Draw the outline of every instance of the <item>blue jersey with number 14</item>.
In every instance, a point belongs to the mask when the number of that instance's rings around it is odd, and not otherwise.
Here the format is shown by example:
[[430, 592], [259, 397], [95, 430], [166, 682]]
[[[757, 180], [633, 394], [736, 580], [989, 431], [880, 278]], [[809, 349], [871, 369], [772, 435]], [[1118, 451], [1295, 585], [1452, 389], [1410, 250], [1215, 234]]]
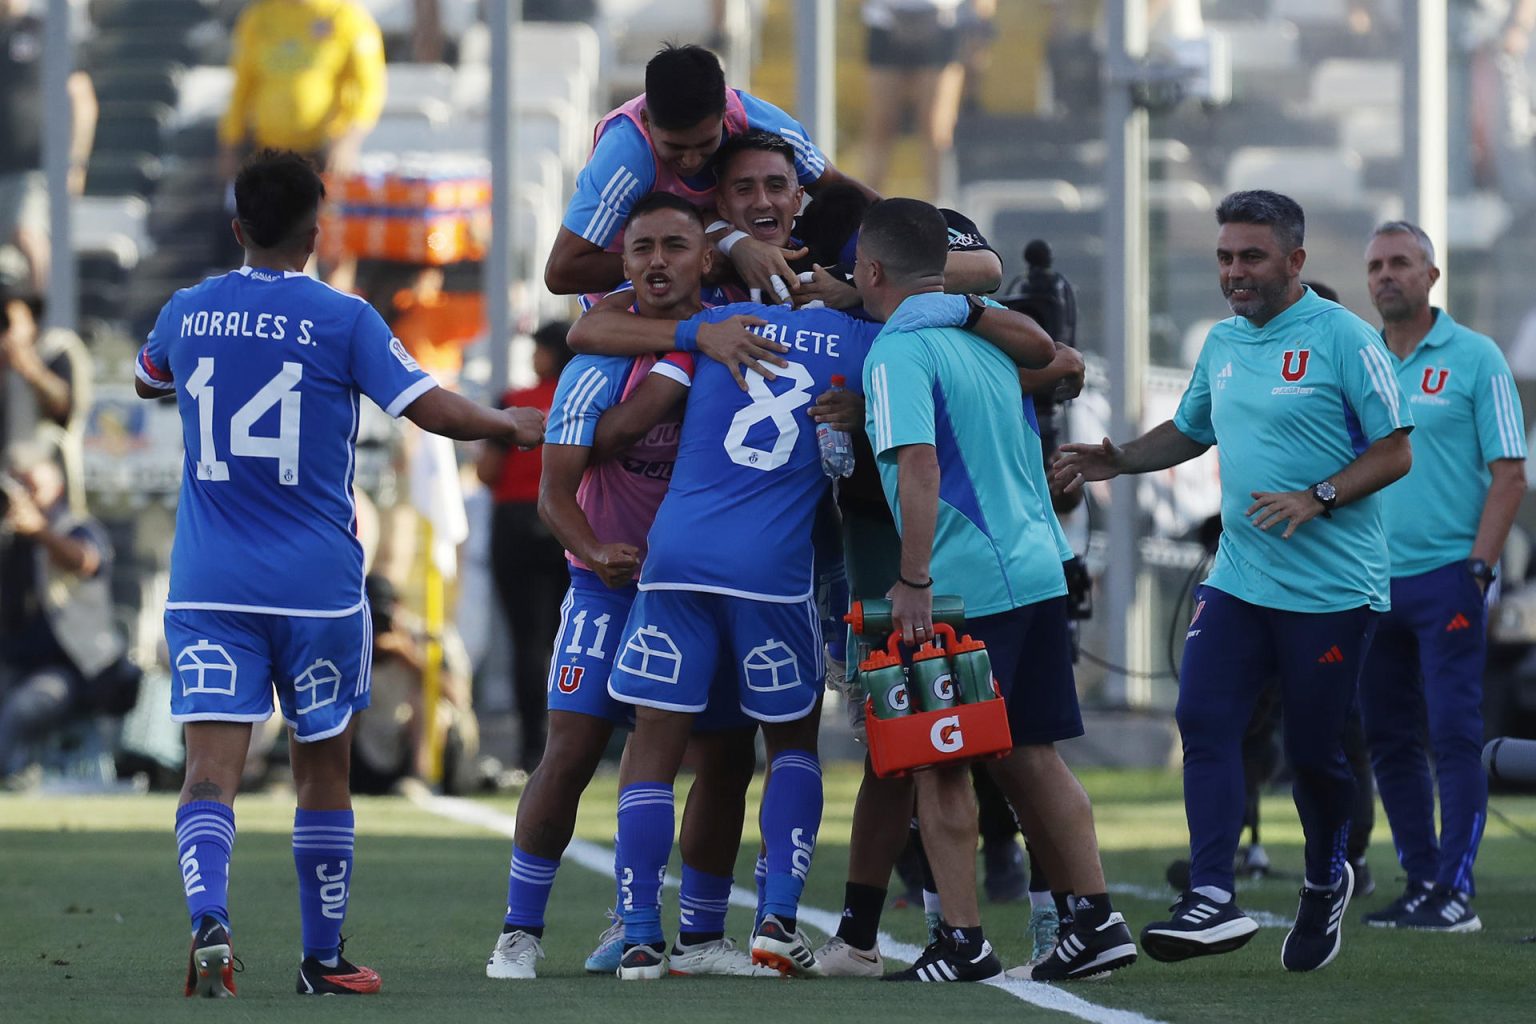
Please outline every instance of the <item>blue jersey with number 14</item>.
[[861, 321], [831, 309], [798, 310], [751, 303], [739, 303], [706, 310], [694, 319], [716, 323], [736, 315], [757, 316], [768, 323], [755, 331], [787, 345], [787, 367], [776, 368], [773, 382], [748, 372], [749, 390], [743, 393], [723, 364], [700, 358], [688, 398], [673, 479], [649, 535], [649, 551], [639, 589], [671, 589], [709, 592], [776, 602], [803, 601], [813, 595], [812, 527], [818, 503], [828, 493], [829, 481], [821, 469], [815, 427], [806, 410], [839, 373], [853, 390], [860, 391], [863, 364], [881, 324]]
[[352, 486], [360, 394], [365, 394], [395, 417], [434, 385], [368, 304], [300, 274], [245, 268], [177, 292], [163, 309], [135, 367], [139, 378], [152, 387], [175, 394], [183, 426], [185, 456], [172, 559], [168, 609], [200, 609], [327, 617], [353, 613], [363, 605], [363, 553], [357, 538]]

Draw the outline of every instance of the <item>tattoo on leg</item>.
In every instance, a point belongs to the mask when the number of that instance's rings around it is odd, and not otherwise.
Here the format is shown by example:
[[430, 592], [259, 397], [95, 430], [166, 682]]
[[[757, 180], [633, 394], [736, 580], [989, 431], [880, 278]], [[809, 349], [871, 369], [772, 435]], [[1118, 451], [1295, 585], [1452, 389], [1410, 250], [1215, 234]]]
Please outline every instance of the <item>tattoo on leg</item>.
[[209, 780], [205, 780], [192, 784], [188, 789], [188, 795], [192, 800], [201, 801], [219, 801], [223, 795], [223, 790], [219, 785]]

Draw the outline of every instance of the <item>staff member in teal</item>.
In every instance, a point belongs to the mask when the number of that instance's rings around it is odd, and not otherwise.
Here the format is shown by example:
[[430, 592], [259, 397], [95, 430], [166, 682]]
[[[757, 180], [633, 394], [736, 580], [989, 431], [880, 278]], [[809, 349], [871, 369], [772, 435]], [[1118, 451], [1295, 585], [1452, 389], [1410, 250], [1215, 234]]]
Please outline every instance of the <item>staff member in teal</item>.
[[1223, 530], [1212, 573], [1198, 590], [1186, 642], [1176, 714], [1183, 742], [1185, 806], [1191, 841], [1191, 886], [1173, 907], [1172, 917], [1142, 930], [1142, 949], [1163, 961], [1227, 952], [1245, 945], [1258, 926], [1235, 906], [1233, 865], [1245, 805], [1241, 741], [1265, 680], [1280, 676], [1286, 752], [1295, 774], [1293, 793], [1305, 834], [1305, 882], [1295, 923], [1281, 956], [1287, 970], [1311, 971], [1329, 964], [1341, 946], [1340, 924], [1354, 887], [1346, 849], [1355, 783], [1343, 752], [1343, 737], [1377, 614], [1388, 609], [1388, 550], [1377, 491], [1407, 473], [1412, 458], [1407, 435], [1412, 425], [1383, 345], [1367, 323], [1302, 285], [1304, 214], [1293, 200], [1272, 191], [1232, 193], [1219, 204], [1216, 253], [1222, 290], [1235, 316], [1211, 328], [1175, 417], [1128, 444], [1067, 445], [1053, 473], [1064, 486], [1171, 467], [1218, 446]]
[[[1445, 932], [1477, 932], [1482, 924], [1471, 906], [1475, 860], [1486, 817], [1487, 781], [1480, 761], [1482, 677], [1486, 658], [1485, 597], [1526, 485], [1526, 443], [1521, 405], [1507, 361], [1493, 340], [1457, 324], [1448, 313], [1429, 305], [1429, 292], [1439, 276], [1432, 242], [1419, 226], [1396, 220], [1376, 229], [1366, 251], [1366, 274], [1397, 378], [1416, 421], [1414, 469], [1381, 493], [1391, 559], [1391, 610], [1381, 618], [1361, 679], [1362, 712], [1380, 794], [1408, 883], [1401, 897], [1363, 919], [1370, 925]], [[1427, 731], [1437, 770], [1432, 781], [1422, 738]], [[1437, 838], [1434, 819], [1435, 789], [1439, 790], [1442, 826]]]

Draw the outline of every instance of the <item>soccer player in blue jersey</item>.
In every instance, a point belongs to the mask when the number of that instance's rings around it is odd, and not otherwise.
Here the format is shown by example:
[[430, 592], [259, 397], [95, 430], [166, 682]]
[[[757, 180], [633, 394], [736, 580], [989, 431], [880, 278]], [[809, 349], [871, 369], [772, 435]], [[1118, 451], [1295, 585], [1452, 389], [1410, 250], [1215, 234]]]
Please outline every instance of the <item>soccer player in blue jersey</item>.
[[1235, 904], [1234, 860], [1245, 805], [1241, 742], [1258, 694], [1270, 676], [1280, 676], [1286, 751], [1295, 776], [1293, 791], [1305, 835], [1305, 880], [1295, 924], [1282, 945], [1285, 969], [1310, 972], [1332, 961], [1342, 945], [1341, 922], [1354, 886], [1346, 848], [1355, 784], [1343, 751], [1343, 735], [1377, 617], [1388, 608], [1388, 551], [1378, 491], [1407, 473], [1413, 458], [1407, 437], [1413, 422], [1380, 339], [1360, 318], [1302, 286], [1304, 214], [1294, 200], [1270, 191], [1247, 191], [1229, 194], [1219, 205], [1216, 253], [1222, 290], [1235, 316], [1211, 328], [1175, 417], [1128, 444], [1066, 445], [1053, 475], [1064, 486], [1169, 468], [1217, 446], [1220, 463], [1223, 529], [1213, 570], [1198, 592], [1186, 642], [1176, 714], [1183, 742], [1185, 803], [1191, 843], [1190, 887], [1172, 908], [1172, 919], [1147, 925], [1140, 936], [1146, 953], [1164, 962], [1227, 952], [1246, 944], [1258, 928]]
[[[756, 128], [778, 133], [794, 147], [797, 182], [814, 192], [836, 183], [851, 181], [831, 164], [799, 123], [775, 106], [739, 90], [727, 88], [718, 58], [701, 46], [665, 46], [646, 64], [645, 92], [605, 115], [596, 126], [593, 154], [581, 172], [545, 268], [545, 285], [556, 294], [586, 293], [592, 301], [623, 282], [621, 233], [634, 203], [653, 190], [673, 193], [702, 209], [713, 210], [716, 185], [712, 158], [724, 140]], [[786, 256], [805, 254], [763, 242], [722, 225], [712, 229], [721, 252], [731, 260], [746, 283], [770, 295], [772, 275], [798, 286], [786, 263]]]
[[297, 805], [293, 837], [304, 951], [296, 985], [300, 994], [365, 994], [379, 991], [379, 974], [341, 957], [341, 934], [353, 872], [354, 823], [348, 781], [352, 717], [369, 704], [370, 626], [352, 486], [360, 397], [366, 395], [394, 416], [405, 415], [425, 430], [462, 440], [494, 438], [529, 447], [542, 440], [543, 415], [532, 409], [489, 410], [436, 386], [364, 300], [331, 289], [301, 273], [314, 251], [323, 185], [313, 166], [294, 153], [263, 151], [236, 178], [234, 233], [246, 252], [245, 266], [173, 295], [135, 363], [140, 397], [176, 398], [186, 450], [164, 625], [173, 668], [172, 717], [185, 725], [186, 774], [176, 818], [177, 854], [193, 931], [185, 994], [215, 997], [235, 995], [227, 892], [230, 856], [236, 832], [233, 806], [253, 726], [273, 713], [273, 693], [290, 730]]
[[[487, 964], [487, 976], [500, 979], [534, 979], [542, 948], [546, 907], [558, 865], [573, 832], [578, 804], [617, 726], [628, 728], [634, 711], [608, 694], [608, 680], [645, 557], [646, 537], [668, 487], [677, 453], [682, 394], [646, 411], [645, 425], [620, 443], [608, 442], [598, 429], [606, 411], [632, 415], [630, 398], [654, 374], [686, 391], [693, 376], [693, 355], [647, 353], [635, 356], [577, 355], [562, 373], [548, 419], [539, 512], [569, 553], [571, 585], [563, 606], [548, 679], [549, 743], [519, 802], [503, 931]], [[731, 690], [727, 704], [701, 716], [693, 743], [699, 771], [683, 819], [682, 929], [669, 966], [675, 975], [749, 975], [775, 973], [757, 966], [723, 934], [749, 784], [755, 768], [755, 722], [740, 713]], [[696, 210], [674, 195], [656, 192], [637, 203], [625, 228], [626, 272], [639, 286], [619, 295], [639, 317], [674, 324], [700, 309], [700, 278], [712, 260]], [[618, 915], [585, 965], [592, 973], [614, 973], [621, 950], [622, 917]]]
[[[1432, 242], [1419, 226], [1398, 220], [1378, 227], [1365, 250], [1367, 279], [1398, 381], [1415, 418], [1413, 469], [1381, 494], [1391, 560], [1391, 607], [1378, 626], [1360, 681], [1363, 716], [1379, 790], [1408, 885], [1401, 896], [1363, 920], [1372, 925], [1454, 933], [1477, 931], [1482, 925], [1472, 906], [1474, 864], [1487, 814], [1487, 779], [1480, 760], [1482, 679], [1486, 656], [1486, 594], [1526, 486], [1526, 441], [1521, 403], [1507, 362], [1495, 341], [1464, 327], [1428, 301], [1438, 275]], [[1432, 780], [1421, 737], [1427, 732], [1435, 759]], [[1434, 818], [1437, 789], [1442, 824], [1437, 837]]]
[[[621, 883], [626, 905], [622, 979], [658, 978], [668, 970], [657, 897], [672, 845], [675, 812], [672, 787], [695, 714], [707, 705], [718, 668], [731, 666], [743, 710], [762, 724], [771, 764], [760, 819], [766, 847], [763, 911], [753, 942], [753, 959], [790, 974], [816, 974], [819, 969], [795, 919], [821, 816], [821, 777], [815, 737], [823, 667], [820, 622], [814, 602], [813, 520], [830, 485], [821, 468], [807, 409], [837, 373], [854, 383], [879, 326], [826, 309], [796, 311], [751, 303], [711, 309], [673, 327], [599, 309], [584, 316], [571, 331], [572, 347], [632, 353], [694, 347], [704, 325], [744, 316], [758, 318], [756, 330], [784, 350], [763, 375], [713, 361], [700, 363], [689, 390], [677, 466], [648, 541], [650, 551], [608, 688], [617, 699], [636, 706], [636, 732], [621, 771], [619, 818]], [[1035, 366], [1049, 361], [1050, 342], [1028, 318], [995, 308], [975, 315], [976, 325], [1015, 358]], [[676, 385], [654, 375], [644, 387]]]

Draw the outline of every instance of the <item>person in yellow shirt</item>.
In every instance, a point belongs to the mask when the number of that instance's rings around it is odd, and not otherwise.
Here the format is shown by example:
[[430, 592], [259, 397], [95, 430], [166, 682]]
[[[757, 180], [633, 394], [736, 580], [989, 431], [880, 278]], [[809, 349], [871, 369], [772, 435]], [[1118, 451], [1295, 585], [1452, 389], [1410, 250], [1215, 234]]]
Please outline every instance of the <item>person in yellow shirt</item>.
[[325, 172], [343, 172], [354, 164], [362, 140], [377, 121], [385, 98], [385, 60], [381, 33], [375, 20], [358, 0], [253, 0], [238, 19], [233, 33], [231, 62], [236, 78], [229, 108], [220, 125], [221, 158], [230, 178], [245, 150], [255, 148], [289, 149], [310, 156]]

